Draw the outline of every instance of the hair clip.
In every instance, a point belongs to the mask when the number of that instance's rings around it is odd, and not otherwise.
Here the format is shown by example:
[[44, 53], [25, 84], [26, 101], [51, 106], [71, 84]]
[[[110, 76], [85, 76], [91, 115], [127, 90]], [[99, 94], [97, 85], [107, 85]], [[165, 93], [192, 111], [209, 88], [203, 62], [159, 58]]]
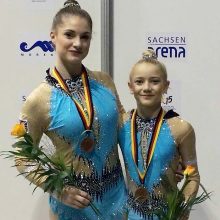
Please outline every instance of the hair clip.
[[78, 9], [82, 9], [81, 8], [78, 2], [77, 1], [71, 2], [73, 1], [67, 1], [64, 5], [64, 7], [73, 7]]
[[157, 55], [154, 53], [150, 54], [143, 54], [143, 57], [141, 57], [145, 60], [147, 60], [152, 59], [157, 60]]

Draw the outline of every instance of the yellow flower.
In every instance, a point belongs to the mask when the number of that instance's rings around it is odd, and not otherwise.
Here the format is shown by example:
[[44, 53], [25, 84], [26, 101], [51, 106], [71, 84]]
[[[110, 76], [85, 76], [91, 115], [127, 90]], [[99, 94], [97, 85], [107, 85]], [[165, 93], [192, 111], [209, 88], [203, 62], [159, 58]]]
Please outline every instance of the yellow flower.
[[11, 132], [12, 137], [13, 136], [20, 137], [24, 136], [24, 135], [26, 132], [25, 127], [23, 123], [19, 124], [15, 124]]
[[187, 165], [186, 170], [185, 168], [184, 173], [185, 177], [187, 174], [187, 176], [192, 174], [195, 170], [195, 167], [191, 165]]

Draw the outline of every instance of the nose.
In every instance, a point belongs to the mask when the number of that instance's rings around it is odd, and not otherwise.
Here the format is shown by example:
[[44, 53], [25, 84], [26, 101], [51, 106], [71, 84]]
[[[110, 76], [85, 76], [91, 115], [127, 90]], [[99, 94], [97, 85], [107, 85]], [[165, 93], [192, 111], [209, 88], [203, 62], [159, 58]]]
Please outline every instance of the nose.
[[73, 45], [74, 47], [79, 48], [81, 47], [81, 40], [79, 36], [76, 36], [73, 40]]
[[152, 88], [151, 89], [151, 84], [147, 81], [146, 81], [143, 86], [143, 91], [146, 92], [151, 92]]

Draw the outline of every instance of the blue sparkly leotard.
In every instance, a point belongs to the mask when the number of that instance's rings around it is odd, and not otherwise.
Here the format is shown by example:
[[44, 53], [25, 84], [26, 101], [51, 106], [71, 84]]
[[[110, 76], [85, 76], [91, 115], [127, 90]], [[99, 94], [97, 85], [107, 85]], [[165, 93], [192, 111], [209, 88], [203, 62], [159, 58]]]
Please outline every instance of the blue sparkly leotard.
[[[128, 190], [129, 192], [127, 204], [128, 212], [128, 220], [157, 220], [158, 218], [154, 213], [159, 210], [159, 208], [164, 207], [164, 203], [163, 196], [166, 191], [173, 187], [177, 187], [175, 176], [175, 172], [178, 164], [179, 156], [179, 150], [184, 156], [184, 160], [185, 164], [195, 162], [195, 156], [193, 140], [189, 142], [189, 146], [187, 150], [181, 149], [181, 145], [184, 149], [186, 140], [192, 139], [191, 134], [195, 134], [191, 126], [187, 122], [180, 119], [175, 112], [170, 111], [165, 116], [162, 123], [156, 144], [155, 150], [144, 180], [142, 184], [138, 174], [137, 167], [143, 173], [144, 168], [143, 141], [143, 133], [147, 132], [147, 143], [151, 143], [150, 142], [156, 119], [145, 120], [138, 116], [135, 119], [138, 161], [136, 164], [133, 158], [132, 153], [131, 124], [131, 112], [127, 113], [124, 118], [124, 122], [121, 127], [119, 134], [119, 140], [124, 159], [128, 181]], [[192, 177], [193, 183], [186, 190], [190, 195], [198, 190], [199, 175], [197, 170]], [[140, 201], [137, 197], [136, 194], [140, 188], [146, 190], [147, 194], [145, 199]], [[147, 145], [148, 149], [150, 144], [146, 144]]]
[[[75, 176], [75, 186], [89, 193], [93, 197], [93, 202], [102, 214], [105, 220], [118, 220], [122, 219], [123, 211], [123, 206], [126, 200], [125, 186], [117, 148], [117, 139], [118, 123], [120, 119], [120, 113], [124, 111], [121, 106], [113, 83], [109, 76], [101, 72], [92, 72], [87, 70], [94, 111], [94, 115], [92, 127], [94, 138], [95, 146], [92, 152], [86, 152], [81, 149], [79, 142], [85, 129], [75, 104], [69, 95], [64, 91], [60, 87], [57, 80], [48, 73], [46, 81], [31, 93], [24, 105], [21, 116], [21, 120], [27, 122], [28, 131], [32, 136], [35, 142], [38, 144], [43, 133], [47, 135], [53, 143], [54, 153], [65, 152], [65, 160], [68, 164], [73, 160]], [[50, 206], [53, 213], [58, 216], [58, 220], [98, 220], [97, 216], [90, 206], [83, 209], [75, 209], [64, 204], [54, 196], [50, 195]], [[74, 79], [69, 79], [66, 82], [72, 94], [82, 105], [85, 110], [83, 88], [82, 82], [80, 78]], [[22, 172], [22, 165], [19, 170]]]

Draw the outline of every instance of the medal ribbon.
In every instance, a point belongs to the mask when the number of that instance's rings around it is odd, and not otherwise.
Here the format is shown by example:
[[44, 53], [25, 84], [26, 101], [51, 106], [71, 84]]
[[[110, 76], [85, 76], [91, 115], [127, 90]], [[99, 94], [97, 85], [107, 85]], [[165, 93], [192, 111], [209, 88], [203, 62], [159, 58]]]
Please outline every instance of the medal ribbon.
[[156, 144], [159, 134], [160, 130], [163, 120], [165, 113], [165, 111], [161, 108], [156, 120], [152, 135], [148, 151], [146, 165], [147, 163], [146, 169], [142, 173], [138, 168], [138, 153], [137, 140], [136, 121], [137, 110], [134, 110], [132, 114], [131, 121], [131, 141], [132, 155], [134, 162], [135, 162], [139, 177], [141, 183], [144, 184], [144, 180], [151, 161], [155, 150]]
[[85, 97], [85, 101], [87, 110], [88, 112], [88, 117], [87, 115], [83, 109], [83, 106], [79, 103], [77, 99], [76, 100], [70, 92], [63, 78], [56, 68], [53, 69], [52, 72], [53, 75], [60, 85], [65, 92], [71, 97], [75, 104], [82, 121], [84, 126], [85, 130], [91, 130], [94, 114], [91, 92], [90, 93], [90, 88], [87, 71], [83, 65], [82, 74], [82, 80]]

